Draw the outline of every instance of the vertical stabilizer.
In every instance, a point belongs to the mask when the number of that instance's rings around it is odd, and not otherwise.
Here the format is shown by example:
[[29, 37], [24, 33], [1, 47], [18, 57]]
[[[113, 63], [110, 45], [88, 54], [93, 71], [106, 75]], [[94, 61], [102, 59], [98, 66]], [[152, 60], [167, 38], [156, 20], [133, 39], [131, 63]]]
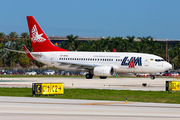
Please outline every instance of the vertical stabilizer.
[[33, 16], [27, 16], [27, 21], [29, 29], [30, 36], [33, 49], [33, 52], [43, 52], [58, 51], [69, 51], [64, 49], [63, 49], [56, 46], [51, 43], [49, 39], [43, 31], [36, 21]]

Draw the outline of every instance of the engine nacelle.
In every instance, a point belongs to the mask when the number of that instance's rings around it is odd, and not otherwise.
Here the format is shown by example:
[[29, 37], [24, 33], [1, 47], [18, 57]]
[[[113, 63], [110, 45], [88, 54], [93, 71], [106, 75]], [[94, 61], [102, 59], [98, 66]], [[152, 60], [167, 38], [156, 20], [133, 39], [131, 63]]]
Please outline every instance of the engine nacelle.
[[113, 67], [109, 66], [97, 66], [99, 67], [95, 67], [94, 70], [94, 75], [99, 76], [114, 76], [115, 73]]

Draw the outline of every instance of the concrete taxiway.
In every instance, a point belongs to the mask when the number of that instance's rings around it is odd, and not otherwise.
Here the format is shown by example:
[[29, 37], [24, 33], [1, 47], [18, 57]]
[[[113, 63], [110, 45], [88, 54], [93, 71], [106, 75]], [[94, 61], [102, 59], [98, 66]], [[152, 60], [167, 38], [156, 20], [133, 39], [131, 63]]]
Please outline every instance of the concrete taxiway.
[[179, 120], [180, 118], [180, 105], [178, 104], [169, 104], [147, 103], [129, 102], [125, 105], [125, 101], [109, 101], [87, 100], [61, 99], [39, 98], [14, 97], [0, 97], [0, 119], [3, 120], [51, 120], [49, 119], [57, 120], [64, 119], [62, 120], [67, 120], [71, 119], [76, 120], [85, 120], [83, 119], [90, 120], [117, 120], [121, 119], [132, 120], [130, 119], [137, 120], [145, 120], [143, 119], [149, 120], [153, 119], [154, 120]]
[[[30, 120], [34, 119], [35, 120], [48, 120], [50, 119], [57, 120], [61, 119], [66, 120], [72, 119], [77, 120], [85, 119], [90, 120], [90, 119], [107, 120], [105, 119], [115, 120], [124, 119], [129, 120], [133, 119], [134, 120], [145, 120], [143, 119], [149, 120], [153, 119], [154, 120], [158, 119], [159, 120], [180, 120], [180, 104], [170, 104], [148, 103], [129, 102], [121, 101], [105, 101], [91, 100], [57, 99], [43, 98], [39, 98], [31, 97], [33, 98], [19, 97], [0, 97], [0, 119], [5, 120]], [[92, 79], [78, 78], [61, 78], [63, 77], [57, 78], [34, 78], [28, 77], [30, 78], [0, 78], [0, 87], [32, 87], [32, 83], [56, 83], [63, 82], [66, 88], [86, 88], [105, 89], [128, 90], [140, 90], [165, 91], [165, 81], [177, 80], [179, 79], [160, 78], [156, 78], [154, 81], [149, 78], [114, 78], [102, 79], [96, 78]], [[147, 85], [146, 87], [142, 87], [142, 83], [146, 83]]]
[[[104, 89], [108, 89], [127, 90], [143, 90], [150, 91], [148, 90], [155, 91], [165, 91], [165, 82], [167, 81], [178, 80], [180, 79], [172, 78], [157, 78], [154, 80], [149, 79], [151, 78], [111, 78], [103, 79], [95, 78], [91, 79], [79, 78], [69, 78], [55, 77], [49, 78], [51, 77], [42, 78], [38, 77], [36, 78], [28, 77], [26, 78], [0, 78], [0, 87], [32, 87], [32, 83], [56, 83], [63, 82], [65, 86], [65, 88], [85, 88]], [[143, 87], [142, 84], [145, 83], [148, 85], [145, 87]]]

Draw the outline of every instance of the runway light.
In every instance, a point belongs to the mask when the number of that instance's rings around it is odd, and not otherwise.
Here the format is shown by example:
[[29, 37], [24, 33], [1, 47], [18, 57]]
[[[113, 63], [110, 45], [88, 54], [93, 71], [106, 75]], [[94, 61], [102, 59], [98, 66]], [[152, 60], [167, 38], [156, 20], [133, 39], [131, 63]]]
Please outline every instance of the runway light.
[[146, 87], [147, 85], [147, 83], [142, 83], [142, 86]]

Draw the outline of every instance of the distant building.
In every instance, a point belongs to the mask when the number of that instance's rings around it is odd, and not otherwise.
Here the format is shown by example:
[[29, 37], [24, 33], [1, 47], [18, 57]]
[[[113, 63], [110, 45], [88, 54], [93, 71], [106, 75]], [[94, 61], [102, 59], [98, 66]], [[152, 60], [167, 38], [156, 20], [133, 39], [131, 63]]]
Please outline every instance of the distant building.
[[[67, 36], [48, 36], [52, 43], [53, 42], [55, 44], [61, 44], [62, 41], [66, 41], [69, 40], [65, 37]], [[175, 46], [175, 45], [180, 43], [180, 40], [176, 40], [168, 39], [166, 42], [166, 39], [155, 39], [153, 40], [161, 43], [166, 43], [167, 41], [169, 45], [171, 45]], [[83, 41], [93, 41], [91, 40], [97, 41], [101, 39], [101, 38], [105, 38], [103, 37], [78, 37], [77, 41], [78, 40]], [[135, 39], [135, 41], [140, 41], [140, 39]]]

